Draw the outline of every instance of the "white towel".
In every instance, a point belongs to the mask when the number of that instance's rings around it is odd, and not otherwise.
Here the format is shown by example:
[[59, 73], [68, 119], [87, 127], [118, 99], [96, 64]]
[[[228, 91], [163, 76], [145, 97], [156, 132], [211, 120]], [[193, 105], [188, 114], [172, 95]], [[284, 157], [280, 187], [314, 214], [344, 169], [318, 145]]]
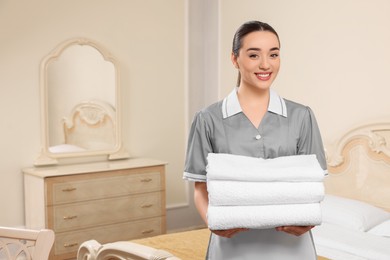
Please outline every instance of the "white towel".
[[209, 195], [209, 204], [213, 206], [227, 206], [238, 205], [242, 206], [249, 205], [291, 204], [313, 203], [322, 201], [324, 197], [324, 189], [323, 182], [252, 182], [230, 181], [209, 180], [207, 183], [207, 187]]
[[321, 223], [321, 218], [320, 203], [312, 203], [310, 204], [298, 204], [276, 205], [250, 206], [211, 206], [209, 205], [207, 214], [208, 222], [208, 227], [212, 230], [221, 230], [233, 228], [240, 228], [263, 229], [272, 228], [280, 226], [295, 225], [299, 226], [318, 225]]
[[212, 180], [226, 180], [249, 181], [322, 181], [324, 177], [324, 171], [321, 167], [315, 155], [299, 155], [279, 157], [272, 159], [267, 159], [244, 156], [227, 154], [221, 154], [209, 153], [207, 159], [208, 159], [207, 172], [207, 179]]

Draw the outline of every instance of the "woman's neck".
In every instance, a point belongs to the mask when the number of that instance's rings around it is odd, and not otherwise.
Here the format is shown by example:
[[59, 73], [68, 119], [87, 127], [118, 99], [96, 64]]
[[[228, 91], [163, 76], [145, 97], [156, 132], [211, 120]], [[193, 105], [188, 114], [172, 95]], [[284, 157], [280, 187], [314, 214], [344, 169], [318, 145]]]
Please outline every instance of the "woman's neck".
[[261, 122], [267, 111], [270, 98], [270, 89], [263, 90], [255, 89], [255, 90], [245, 87], [240, 86], [237, 92], [238, 98], [241, 108], [243, 112], [252, 124], [257, 128], [259, 127]]
[[257, 107], [261, 107], [265, 106], [268, 107], [270, 96], [270, 89], [262, 89], [252, 88], [244, 86], [240, 86], [237, 91], [239, 100], [241, 105], [242, 106]]

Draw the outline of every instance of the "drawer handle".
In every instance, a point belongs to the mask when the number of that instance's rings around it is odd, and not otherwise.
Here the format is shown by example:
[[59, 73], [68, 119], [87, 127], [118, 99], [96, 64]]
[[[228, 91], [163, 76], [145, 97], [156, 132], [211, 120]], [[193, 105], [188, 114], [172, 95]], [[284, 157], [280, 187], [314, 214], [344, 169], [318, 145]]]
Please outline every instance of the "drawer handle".
[[74, 243], [68, 243], [70, 244], [66, 243], [65, 242], [64, 247], [67, 248], [78, 246], [78, 243], [76, 242]]
[[154, 229], [150, 229], [142, 231], [142, 234], [148, 234], [154, 232]]
[[63, 219], [66, 220], [71, 220], [77, 218], [77, 215], [73, 215], [71, 216], [64, 216]]
[[66, 188], [61, 190], [64, 192], [69, 192], [74, 191], [77, 189], [75, 188]]
[[146, 205], [142, 205], [141, 208], [149, 208], [153, 206], [153, 204], [144, 204]]
[[153, 180], [150, 178], [145, 178], [140, 180], [142, 181], [140, 182], [150, 182]]

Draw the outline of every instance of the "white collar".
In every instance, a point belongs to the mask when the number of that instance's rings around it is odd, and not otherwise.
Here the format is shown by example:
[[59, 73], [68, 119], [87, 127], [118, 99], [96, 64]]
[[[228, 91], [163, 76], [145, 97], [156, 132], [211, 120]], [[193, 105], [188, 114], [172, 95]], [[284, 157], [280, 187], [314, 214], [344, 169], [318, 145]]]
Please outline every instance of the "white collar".
[[[242, 109], [239, 103], [237, 92], [238, 88], [236, 88], [223, 100], [222, 107], [222, 111], [224, 120], [226, 118], [242, 112]], [[268, 111], [282, 116], [287, 117], [287, 112], [286, 105], [284, 99], [279, 96], [274, 90], [270, 89], [270, 98], [268, 107]]]

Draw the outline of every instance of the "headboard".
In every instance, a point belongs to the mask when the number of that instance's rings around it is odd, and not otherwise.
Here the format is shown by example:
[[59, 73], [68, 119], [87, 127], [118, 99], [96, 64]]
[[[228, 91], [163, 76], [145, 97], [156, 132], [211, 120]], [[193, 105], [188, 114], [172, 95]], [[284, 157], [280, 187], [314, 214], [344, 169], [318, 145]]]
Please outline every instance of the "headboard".
[[329, 174], [325, 179], [324, 183], [326, 193], [329, 194], [341, 196], [366, 202], [376, 206], [390, 211], [390, 122], [388, 123], [380, 123], [361, 126], [353, 129], [340, 138], [336, 145], [327, 150], [327, 157]]
[[63, 119], [63, 123], [65, 139], [65, 143], [79, 147], [88, 150], [109, 150], [114, 148], [116, 143], [115, 124], [116, 121], [115, 116], [115, 108], [104, 102], [98, 101], [89, 101], [83, 102], [75, 106], [72, 110], [69, 117]]

